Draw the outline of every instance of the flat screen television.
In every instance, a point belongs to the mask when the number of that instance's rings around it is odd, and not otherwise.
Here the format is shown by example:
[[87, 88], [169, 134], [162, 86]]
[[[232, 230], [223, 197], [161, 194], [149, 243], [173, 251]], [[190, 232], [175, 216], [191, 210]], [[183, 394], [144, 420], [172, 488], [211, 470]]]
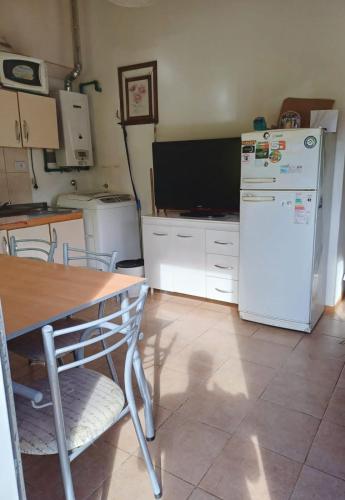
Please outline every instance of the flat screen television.
[[192, 212], [203, 212], [210, 211], [216, 214], [220, 212], [238, 212], [240, 199], [240, 175], [241, 153], [241, 138], [231, 138], [200, 140], [157, 142], [153, 143], [153, 161], [155, 198], [156, 208], [163, 209], [188, 210]]

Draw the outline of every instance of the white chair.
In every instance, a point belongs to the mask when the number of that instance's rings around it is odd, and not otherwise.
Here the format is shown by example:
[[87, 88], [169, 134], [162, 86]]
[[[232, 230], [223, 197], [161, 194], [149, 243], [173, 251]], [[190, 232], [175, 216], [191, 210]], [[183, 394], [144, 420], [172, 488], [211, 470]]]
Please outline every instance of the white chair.
[[[19, 393], [16, 397], [16, 409], [21, 450], [24, 453], [41, 455], [58, 453], [66, 500], [75, 500], [70, 463], [108, 429], [126, 415], [130, 413], [147, 468], [155, 497], [160, 499], [162, 492], [152, 462], [138, 415], [132, 385], [132, 375], [143, 309], [148, 289], [147, 285], [142, 285], [139, 297], [125, 309], [84, 324], [55, 331], [52, 326], [45, 326], [42, 330], [45, 354], [47, 362], [48, 378], [32, 383], [33, 392], [27, 393], [21, 386], [13, 389]], [[127, 346], [124, 373], [124, 391], [115, 381], [84, 366], [114, 351], [122, 346]], [[77, 332], [82, 335], [80, 342], [58, 349], [55, 341], [61, 337], [67, 337]], [[106, 341], [118, 339], [111, 345], [94, 354], [84, 355], [84, 349], [102, 340]], [[76, 360], [59, 366], [57, 360], [61, 355], [73, 351], [77, 352]], [[113, 322], [122, 316], [126, 318], [123, 324]], [[103, 332], [96, 336], [91, 336], [94, 329]]]
[[[57, 246], [57, 234], [55, 228], [52, 231], [52, 240], [50, 241], [45, 240], [41, 239], [18, 239], [14, 236], [11, 236], [9, 245], [10, 255], [15, 256], [22, 256], [34, 260], [42, 260], [48, 262], [53, 262], [55, 250]], [[35, 254], [39, 254], [39, 256], [31, 256], [32, 252], [35, 252]], [[38, 243], [45, 246], [37, 246], [37, 242]]]

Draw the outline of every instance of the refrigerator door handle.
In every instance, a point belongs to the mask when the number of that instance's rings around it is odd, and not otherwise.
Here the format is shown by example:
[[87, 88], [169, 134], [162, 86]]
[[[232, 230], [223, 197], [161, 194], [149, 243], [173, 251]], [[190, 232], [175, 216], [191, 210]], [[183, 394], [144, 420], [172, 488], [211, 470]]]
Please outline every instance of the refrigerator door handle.
[[275, 197], [273, 196], [249, 196], [243, 195], [242, 197], [242, 201], [249, 202], [271, 202], [275, 201]]
[[276, 178], [274, 177], [270, 178], [244, 178], [241, 180], [245, 183], [249, 183], [253, 184], [260, 183], [274, 183], [276, 182]]

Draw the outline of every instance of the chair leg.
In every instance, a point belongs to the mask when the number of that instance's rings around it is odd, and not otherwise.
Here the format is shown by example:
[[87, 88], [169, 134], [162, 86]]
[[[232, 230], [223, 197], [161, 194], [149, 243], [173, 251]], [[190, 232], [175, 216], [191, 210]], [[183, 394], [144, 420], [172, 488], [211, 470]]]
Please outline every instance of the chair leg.
[[61, 473], [63, 484], [65, 496], [65, 500], [75, 500], [75, 496], [74, 492], [70, 462], [67, 450], [61, 450], [59, 446], [59, 457]]
[[147, 441], [153, 441], [155, 437], [155, 430], [151, 398], [150, 393], [143, 369], [142, 365], [141, 356], [137, 348], [134, 353], [133, 360], [133, 365], [141, 397], [143, 401], [144, 406], [144, 410], [146, 431], [146, 437]]
[[135, 403], [134, 396], [127, 394], [127, 399], [130, 412], [131, 416], [137, 436], [143, 455], [150, 479], [154, 495], [156, 499], [161, 498], [162, 494], [162, 490], [157, 477], [152, 461], [151, 457], [145, 438], [140, 421], [138, 415]]

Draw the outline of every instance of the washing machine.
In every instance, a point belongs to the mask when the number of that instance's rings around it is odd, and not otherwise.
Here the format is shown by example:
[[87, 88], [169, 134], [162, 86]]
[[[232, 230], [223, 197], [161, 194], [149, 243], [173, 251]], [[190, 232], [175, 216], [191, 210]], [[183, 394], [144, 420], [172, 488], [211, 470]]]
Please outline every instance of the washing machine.
[[57, 203], [59, 207], [77, 208], [83, 210], [86, 246], [86, 250], [103, 253], [109, 253], [115, 250], [118, 252], [117, 261], [140, 258], [140, 243], [138, 214], [135, 201], [132, 200], [130, 195], [105, 192], [100, 192], [96, 193], [74, 193], [62, 194], [58, 196]]

